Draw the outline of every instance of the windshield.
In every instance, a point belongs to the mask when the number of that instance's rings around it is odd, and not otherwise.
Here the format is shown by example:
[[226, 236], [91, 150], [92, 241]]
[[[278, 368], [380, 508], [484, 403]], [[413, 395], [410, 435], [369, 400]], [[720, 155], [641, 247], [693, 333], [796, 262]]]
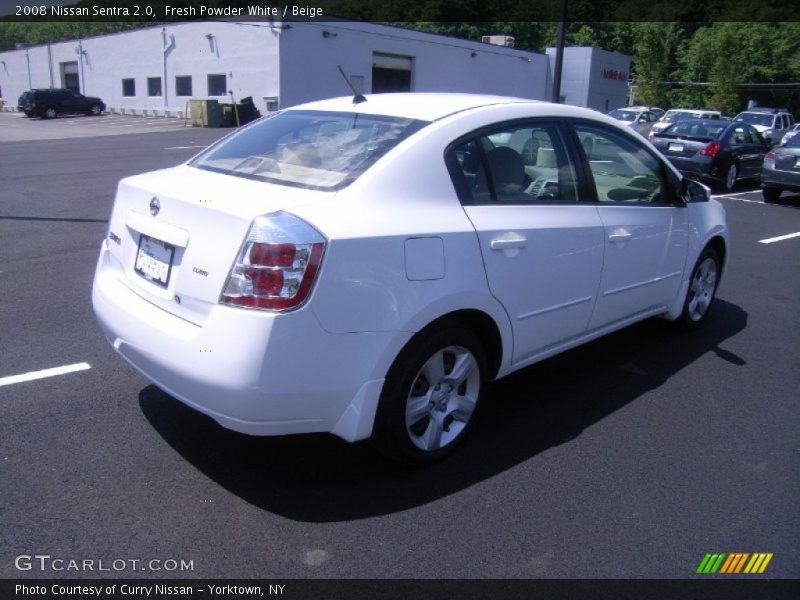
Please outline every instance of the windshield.
[[285, 111], [252, 124], [218, 145], [214, 146], [190, 163], [194, 167], [232, 175], [298, 187], [325, 190], [339, 189], [350, 183], [387, 152], [428, 123], [418, 120], [385, 116], [319, 111]]
[[616, 109], [608, 113], [610, 117], [620, 120], [628, 122], [632, 122], [638, 117], [639, 113], [635, 111]]
[[742, 113], [734, 119], [738, 122], [744, 122], [753, 125], [759, 125], [768, 127], [772, 125], [773, 119], [773, 115], [768, 114], [750, 113]]

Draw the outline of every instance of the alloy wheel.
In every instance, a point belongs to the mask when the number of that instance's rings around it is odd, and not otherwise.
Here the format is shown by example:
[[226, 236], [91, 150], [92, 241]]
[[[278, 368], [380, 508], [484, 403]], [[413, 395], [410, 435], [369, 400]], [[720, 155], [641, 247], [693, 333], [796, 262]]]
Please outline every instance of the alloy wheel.
[[716, 287], [717, 277], [717, 266], [713, 258], [707, 257], [698, 266], [693, 275], [690, 290], [690, 296], [688, 304], [688, 314], [691, 320], [696, 322], [701, 320], [707, 311], [713, 298]]
[[454, 441], [463, 431], [473, 415], [479, 394], [481, 378], [479, 365], [474, 355], [468, 349], [458, 346], [449, 346], [437, 352], [426, 361], [413, 381], [406, 405], [406, 427], [411, 441], [418, 448], [427, 452], [436, 451]]

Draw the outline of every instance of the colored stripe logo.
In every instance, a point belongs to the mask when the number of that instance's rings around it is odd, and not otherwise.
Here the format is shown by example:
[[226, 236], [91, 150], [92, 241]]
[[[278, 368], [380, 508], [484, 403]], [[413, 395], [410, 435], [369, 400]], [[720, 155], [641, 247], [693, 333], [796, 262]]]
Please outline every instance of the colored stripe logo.
[[697, 574], [762, 574], [773, 557], [773, 553], [707, 553], [696, 570]]

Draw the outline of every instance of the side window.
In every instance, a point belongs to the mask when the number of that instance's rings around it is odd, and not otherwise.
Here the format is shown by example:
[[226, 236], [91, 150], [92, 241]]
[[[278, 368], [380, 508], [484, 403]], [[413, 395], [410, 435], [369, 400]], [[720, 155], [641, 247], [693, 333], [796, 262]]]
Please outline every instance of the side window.
[[762, 143], [757, 132], [754, 128], [748, 126], [746, 130], [748, 143], [755, 145], [762, 145]]
[[730, 144], [735, 145], [741, 145], [747, 143], [747, 136], [743, 125], [739, 125], [734, 128], [731, 133], [729, 139]]
[[669, 189], [664, 177], [664, 171], [660, 162], [650, 153], [634, 141], [621, 134], [590, 125], [576, 124], [575, 128], [587, 158], [593, 178], [598, 201], [605, 203], [666, 203], [670, 201]]
[[479, 136], [460, 145], [454, 149], [451, 164], [458, 164], [457, 177], [461, 178], [461, 187], [469, 193], [474, 203], [529, 204], [551, 201], [577, 201], [575, 169], [568, 159], [557, 125], [553, 124], [526, 124], [499, 129]]
[[480, 151], [476, 142], [471, 140], [456, 147], [452, 152], [458, 166], [458, 175], [463, 185], [463, 194], [468, 196], [475, 204], [482, 204], [492, 201], [486, 178]]

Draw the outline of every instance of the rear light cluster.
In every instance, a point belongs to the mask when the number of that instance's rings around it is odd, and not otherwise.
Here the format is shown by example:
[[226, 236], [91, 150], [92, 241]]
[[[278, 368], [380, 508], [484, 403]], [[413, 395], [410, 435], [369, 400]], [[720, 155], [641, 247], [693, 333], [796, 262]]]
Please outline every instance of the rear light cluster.
[[773, 168], [774, 168], [775, 164], [775, 160], [776, 156], [774, 152], [769, 152], [765, 155], [764, 159], [764, 163], [769, 166]]
[[719, 152], [720, 146], [719, 142], [716, 141], [709, 144], [703, 148], [700, 152], [701, 155], [708, 156], [713, 158], [717, 156]]
[[288, 213], [280, 212], [257, 217], [252, 224], [242, 249], [232, 269], [221, 297], [221, 302], [241, 307], [285, 311], [299, 307], [308, 297], [318, 273], [325, 247], [325, 238], [306, 222]]

